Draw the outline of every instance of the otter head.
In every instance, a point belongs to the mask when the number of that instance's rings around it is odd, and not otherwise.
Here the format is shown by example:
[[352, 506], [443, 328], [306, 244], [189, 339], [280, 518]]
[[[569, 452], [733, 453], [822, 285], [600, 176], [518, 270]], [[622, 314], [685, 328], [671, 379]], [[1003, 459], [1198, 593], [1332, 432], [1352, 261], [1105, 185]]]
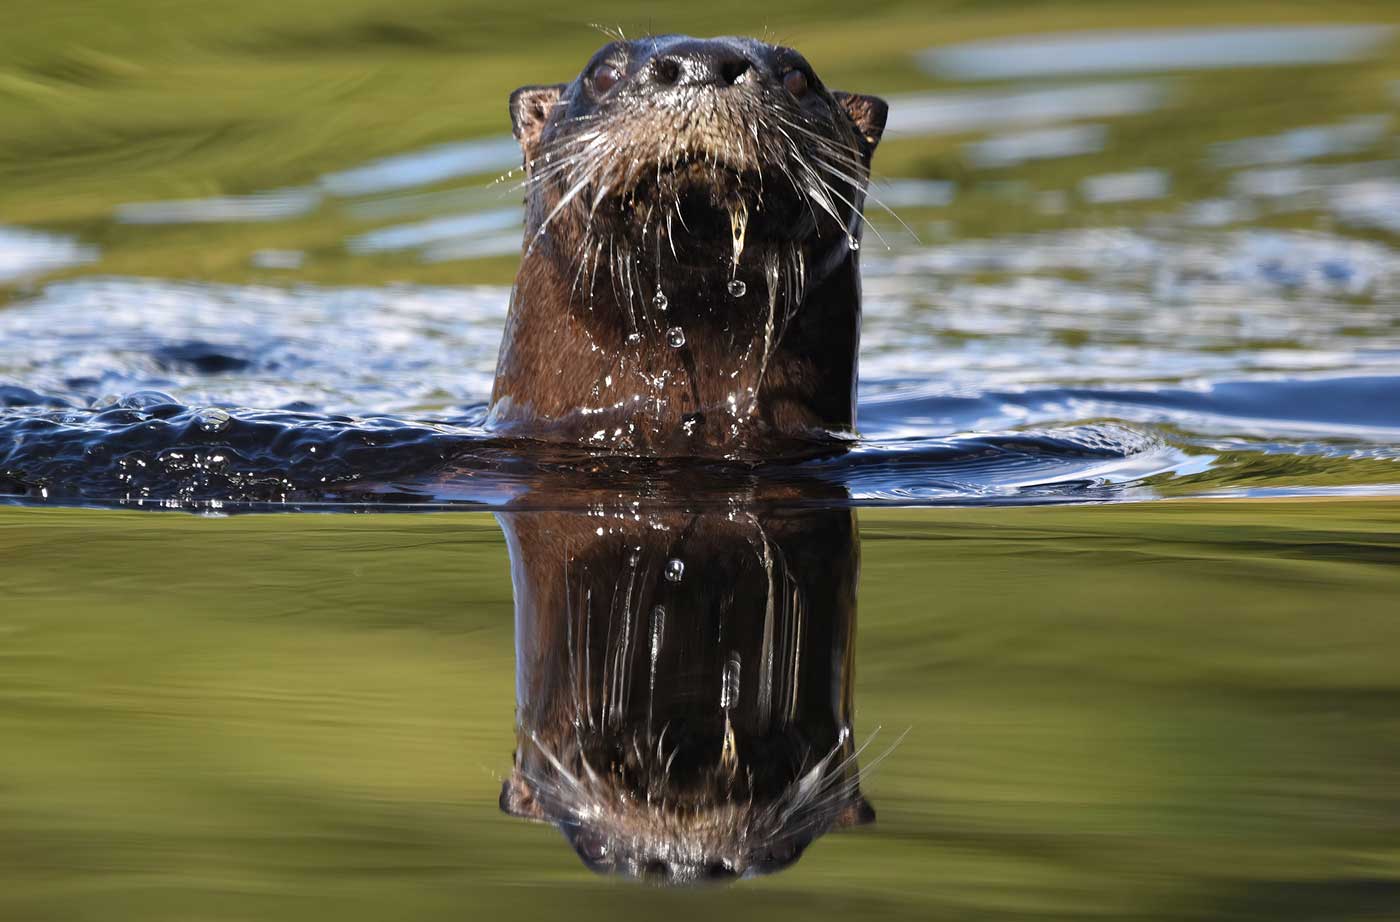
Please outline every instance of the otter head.
[[511, 96], [511, 121], [524, 153], [528, 195], [523, 259], [493, 396], [493, 421], [534, 435], [572, 419], [570, 436], [631, 450], [686, 453], [707, 446], [728, 448], [762, 435], [849, 431], [854, 424], [852, 403], [859, 310], [856, 265], [871, 158], [883, 130], [887, 106], [874, 97], [830, 91], [797, 51], [746, 38], [699, 39], [670, 35], [610, 43], [568, 84], [523, 87]]
[[728, 283], [748, 249], [784, 244], [810, 251], [859, 239], [859, 212], [873, 151], [883, 129], [887, 107], [878, 98], [828, 91], [808, 62], [796, 51], [746, 38], [697, 39], [684, 36], [664, 36], [614, 43], [600, 50], [572, 83], [521, 88], [511, 98], [512, 123], [523, 150], [529, 182], [543, 191], [530, 202], [550, 211], [529, 215], [532, 231], [552, 233], [589, 258], [602, 242], [628, 246], [661, 245], [672, 263]]

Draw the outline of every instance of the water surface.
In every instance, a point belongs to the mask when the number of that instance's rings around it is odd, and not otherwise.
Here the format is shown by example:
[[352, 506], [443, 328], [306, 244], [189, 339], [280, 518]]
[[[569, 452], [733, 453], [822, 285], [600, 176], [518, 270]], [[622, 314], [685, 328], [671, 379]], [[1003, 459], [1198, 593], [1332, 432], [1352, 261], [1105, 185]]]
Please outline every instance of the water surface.
[[1386, 918], [1400, 909], [1396, 856], [1395, 598], [1400, 589], [1400, 518], [1391, 502], [1250, 502], [979, 510], [860, 510], [860, 605], [854, 633], [854, 705], [861, 740], [878, 730], [866, 761], [908, 735], [863, 781], [876, 824], [824, 835], [785, 873], [699, 894], [625, 885], [587, 872], [558, 831], [500, 814], [496, 799], [510, 770], [516, 697], [511, 583], [500, 526], [487, 515], [193, 517], [82, 510], [0, 510], [5, 606], [0, 698], [2, 913], [8, 918], [459, 918], [464, 911], [600, 918], [653, 915], [803, 918], [839, 910], [913, 918], [1125, 917], [1175, 919]]
[[[519, 240], [519, 197], [503, 99], [514, 85], [568, 78], [599, 36], [431, 2], [253, 5], [212, 22], [191, 8], [100, 2], [82, 10], [14, 18], [0, 40], [0, 120], [13, 154], [0, 156], [0, 917], [20, 919], [604, 917], [764, 917], [1342, 919], [1400, 916], [1395, 708], [1400, 515], [1400, 72], [1394, 18], [1381, 4], [1338, 2], [1326, 24], [1309, 8], [986, 7], [881, 4], [853, 22], [848, 6], [811, 3], [795, 41], [832, 85], [884, 94], [894, 106], [874, 189], [866, 240], [858, 442], [801, 458], [659, 461], [495, 439], [482, 426]], [[610, 667], [576, 686], [607, 697], [609, 719], [740, 801], [737, 763], [786, 781], [796, 741], [851, 755], [811, 789], [784, 788], [787, 827], [758, 824], [749, 870], [787, 870], [723, 890], [672, 892], [603, 878], [620, 844], [648, 880], [724, 875], [703, 835], [592, 839], [594, 813], [560, 811], [559, 792], [597, 791], [574, 760], [557, 773], [529, 734], [531, 706], [549, 698], [528, 629], [590, 633]], [[762, 31], [752, 9], [724, 2], [669, 13], [692, 32]], [[500, 812], [520, 752], [553, 813], [534, 825]], [[646, 735], [691, 720], [684, 744]]]

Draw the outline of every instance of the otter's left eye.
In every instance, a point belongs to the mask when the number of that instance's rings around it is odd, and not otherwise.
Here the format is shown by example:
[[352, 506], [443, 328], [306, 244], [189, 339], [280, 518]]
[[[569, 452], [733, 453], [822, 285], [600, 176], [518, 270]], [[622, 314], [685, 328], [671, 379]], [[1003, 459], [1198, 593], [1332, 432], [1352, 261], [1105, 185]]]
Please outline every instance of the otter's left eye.
[[803, 71], [795, 69], [787, 72], [783, 78], [784, 87], [795, 97], [799, 98], [805, 95], [809, 88], [809, 80]]
[[615, 86], [621, 80], [621, 75], [617, 69], [609, 65], [601, 65], [592, 74], [590, 78], [594, 89], [599, 94], [605, 94]]

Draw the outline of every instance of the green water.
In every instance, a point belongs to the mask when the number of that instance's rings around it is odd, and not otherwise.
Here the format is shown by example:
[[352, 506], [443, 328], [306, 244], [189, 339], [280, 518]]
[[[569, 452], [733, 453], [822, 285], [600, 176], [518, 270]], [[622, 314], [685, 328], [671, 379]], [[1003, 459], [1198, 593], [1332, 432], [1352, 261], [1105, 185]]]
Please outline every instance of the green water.
[[82, 510], [0, 509], [0, 918], [7, 920], [183, 920], [553, 918], [793, 918], [837, 914], [910, 918], [1393, 919], [1400, 911], [1400, 683], [1394, 653], [1400, 646], [1400, 508], [1391, 502], [1247, 502], [968, 510], [863, 510], [855, 694], [857, 731], [908, 736], [863, 784], [880, 817], [874, 825], [822, 837], [792, 870], [723, 890], [670, 892], [598, 878], [583, 868], [556, 831], [501, 815], [495, 801], [514, 746], [512, 601], [506, 550], [495, 520], [482, 514], [198, 517]]
[[[257, 251], [291, 249], [305, 254], [295, 280], [336, 283], [510, 281], [514, 256], [424, 262], [406, 254], [347, 255], [345, 238], [389, 224], [384, 216], [342, 200], [326, 202], [307, 214], [279, 222], [136, 225], [112, 221], [113, 210], [127, 203], [256, 193], [314, 183], [327, 172], [431, 145], [508, 132], [506, 97], [521, 84], [567, 81], [606, 39], [601, 30], [757, 35], [800, 48], [832, 88], [887, 95], [988, 86], [930, 77], [913, 57], [926, 48], [999, 36], [1110, 29], [1400, 22], [1394, 0], [1340, 0], [1326, 4], [1248, 0], [1155, 4], [1093, 0], [970, 2], [963, 0], [882, 0], [861, 5], [814, 0], [774, 11], [736, 0], [687, 5], [533, 0], [527, 9], [508, 9], [472, 0], [250, 0], [232, 7], [164, 0], [68, 0], [40, 4], [0, 0], [0, 136], [0, 222], [66, 233], [101, 247], [102, 274], [283, 282], [288, 274], [253, 263]], [[960, 192], [948, 207], [898, 209], [925, 242], [939, 242], [951, 228], [960, 237], [1168, 216], [1196, 198], [1231, 195], [1227, 174], [1202, 156], [1209, 144], [1390, 110], [1400, 62], [1393, 40], [1378, 53], [1323, 67], [1290, 65], [1187, 71], [1171, 74], [1169, 106], [1119, 117], [1103, 150], [984, 170], [969, 162], [962, 145], [984, 133], [974, 127], [933, 137], [886, 138], [875, 161], [875, 178], [918, 177], [957, 182]], [[1173, 180], [1167, 196], [1144, 202], [1040, 213], [1035, 194], [1071, 190], [1084, 177], [1147, 167], [1169, 170]], [[399, 213], [439, 214], [518, 201], [509, 184], [488, 189], [493, 174], [436, 182]], [[1267, 225], [1330, 227], [1314, 206], [1264, 219]], [[898, 224], [878, 212], [871, 217], [895, 243], [905, 242]], [[1389, 155], [1373, 149], [1326, 157], [1339, 164]], [[1391, 239], [1361, 227], [1356, 235]], [[61, 274], [88, 274], [85, 265]]]

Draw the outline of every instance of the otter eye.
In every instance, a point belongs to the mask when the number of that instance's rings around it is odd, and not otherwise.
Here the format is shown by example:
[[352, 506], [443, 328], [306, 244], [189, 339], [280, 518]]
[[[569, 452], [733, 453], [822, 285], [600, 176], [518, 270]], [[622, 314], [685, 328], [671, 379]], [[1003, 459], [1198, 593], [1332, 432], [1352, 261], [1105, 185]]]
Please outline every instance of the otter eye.
[[594, 90], [599, 94], [605, 94], [615, 86], [621, 80], [621, 75], [615, 67], [604, 64], [595, 69], [590, 77]]
[[783, 77], [783, 86], [795, 97], [803, 97], [809, 89], [809, 80], [803, 71], [794, 69], [786, 73]]

